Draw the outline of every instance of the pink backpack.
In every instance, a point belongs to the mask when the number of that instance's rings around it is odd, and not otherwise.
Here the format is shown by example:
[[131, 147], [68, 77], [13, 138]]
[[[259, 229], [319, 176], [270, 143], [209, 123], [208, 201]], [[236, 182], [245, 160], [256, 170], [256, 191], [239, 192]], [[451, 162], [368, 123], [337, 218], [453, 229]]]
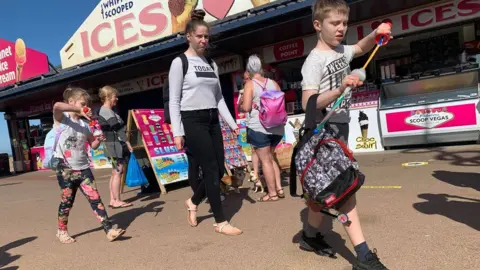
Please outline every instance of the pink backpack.
[[260, 86], [263, 90], [260, 98], [259, 119], [264, 128], [272, 128], [277, 126], [287, 124], [287, 112], [285, 108], [285, 96], [283, 92], [278, 90], [266, 90], [266, 86], [269, 80], [266, 78], [264, 87], [254, 79], [253, 82]]

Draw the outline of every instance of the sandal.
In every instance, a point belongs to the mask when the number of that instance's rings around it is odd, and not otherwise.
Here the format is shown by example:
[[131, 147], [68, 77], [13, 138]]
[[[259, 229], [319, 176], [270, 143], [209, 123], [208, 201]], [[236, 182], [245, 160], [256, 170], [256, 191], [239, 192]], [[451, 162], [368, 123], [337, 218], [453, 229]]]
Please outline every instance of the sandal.
[[56, 236], [62, 244], [70, 244], [76, 242], [76, 240], [69, 235], [67, 231], [65, 231], [57, 230], [57, 232]]
[[116, 228], [118, 229], [113, 229], [109, 230], [107, 234], [107, 238], [110, 242], [115, 241], [119, 237], [125, 233], [125, 230]]
[[[278, 197], [279, 198], [277, 195], [271, 196], [268, 194], [266, 195], [267, 199], [263, 199], [265, 198], [265, 196], [260, 198], [258, 201], [259, 202], [274, 202], [279, 201]], [[276, 197], [278, 199], [274, 200], [276, 199], [272, 199]]]
[[[215, 230], [215, 232], [226, 235], [231, 236], [235, 236], [240, 235], [244, 232], [243, 231], [231, 225], [231, 224], [227, 222], [222, 225], [214, 224]], [[236, 232], [230, 233], [225, 232], [224, 229], [226, 226], [230, 226], [232, 229], [236, 230]]]
[[189, 224], [191, 227], [195, 227], [199, 225], [198, 224], [196, 218], [195, 216], [195, 222], [192, 222], [192, 221], [190, 217], [191, 212], [195, 212], [196, 214], [197, 210], [198, 209], [193, 209], [188, 206], [187, 201], [185, 202], [185, 206], [187, 210], [187, 220]]
[[[284, 199], [285, 197], [284, 189], [282, 188], [277, 190], [277, 195], [280, 199]], [[278, 193], [281, 191], [283, 193]]]
[[124, 202], [124, 203], [118, 206], [109, 205], [110, 208], [114, 209], [125, 208], [133, 206], [133, 204], [131, 203]]

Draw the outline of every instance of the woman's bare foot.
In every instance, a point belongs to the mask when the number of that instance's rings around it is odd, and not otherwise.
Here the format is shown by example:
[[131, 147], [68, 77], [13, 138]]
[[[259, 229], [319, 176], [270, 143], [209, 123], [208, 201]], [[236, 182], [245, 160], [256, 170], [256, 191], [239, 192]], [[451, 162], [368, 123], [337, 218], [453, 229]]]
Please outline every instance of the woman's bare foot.
[[69, 235], [67, 231], [57, 230], [57, 232], [56, 236], [62, 244], [70, 244], [76, 242], [76, 240]]
[[189, 200], [185, 201], [185, 205], [187, 210], [187, 220], [191, 227], [195, 227], [198, 225], [197, 220], [197, 209], [198, 207], [190, 200], [192, 199], [187, 199]]
[[131, 203], [126, 202], [122, 201], [116, 201], [112, 203], [109, 206], [110, 208], [115, 209], [120, 208], [124, 208], [133, 206], [133, 204]]
[[219, 233], [226, 235], [233, 236], [239, 235], [243, 233], [243, 231], [231, 225], [229, 222], [225, 221], [225, 222], [218, 224], [214, 224], [215, 230], [218, 234]]

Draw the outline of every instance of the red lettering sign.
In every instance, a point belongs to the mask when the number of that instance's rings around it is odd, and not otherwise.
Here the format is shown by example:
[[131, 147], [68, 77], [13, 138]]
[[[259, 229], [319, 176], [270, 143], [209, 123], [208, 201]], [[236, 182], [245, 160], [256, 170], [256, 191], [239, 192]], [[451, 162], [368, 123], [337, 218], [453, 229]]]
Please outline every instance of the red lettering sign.
[[[85, 31], [80, 33], [83, 49], [83, 53], [84, 57], [90, 57], [92, 54], [92, 50], [98, 53], [105, 53], [112, 49], [115, 45], [118, 47], [124, 47], [137, 41], [141, 37], [150, 37], [158, 35], [167, 29], [168, 21], [166, 15], [154, 10], [163, 9], [162, 3], [155, 3], [145, 7], [138, 15], [138, 19], [134, 13], [129, 13], [117, 18], [113, 22], [113, 24], [109, 22], [104, 22], [95, 27], [91, 32]], [[126, 31], [133, 28], [133, 29], [137, 29], [137, 33], [126, 36]]]
[[303, 56], [304, 52], [304, 44], [303, 39], [295, 39], [297, 40], [288, 41], [280, 43], [274, 45], [274, 55], [276, 60], [278, 61], [291, 59]]
[[434, 27], [478, 17], [480, 16], [480, 2], [477, 0], [455, 0], [429, 7], [424, 8], [385, 18], [381, 20], [377, 20], [360, 24], [361, 25], [351, 26], [354, 28], [347, 33], [347, 43], [355, 43], [363, 38], [378, 27], [383, 22], [392, 22], [392, 34], [396, 36], [415, 31], [422, 30]]

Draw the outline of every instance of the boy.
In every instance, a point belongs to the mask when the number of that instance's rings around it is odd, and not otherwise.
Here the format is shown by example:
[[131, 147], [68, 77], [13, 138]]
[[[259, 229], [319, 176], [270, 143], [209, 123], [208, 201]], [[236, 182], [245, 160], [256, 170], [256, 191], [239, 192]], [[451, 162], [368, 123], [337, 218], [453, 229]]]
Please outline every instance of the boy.
[[[377, 34], [384, 34], [390, 37], [391, 27], [387, 24], [382, 24], [374, 31], [355, 45], [347, 46], [342, 44], [347, 28], [349, 8], [344, 0], [316, 0], [312, 7], [313, 24], [319, 38], [316, 46], [308, 56], [302, 68], [302, 105], [305, 111], [309, 97], [314, 94], [320, 93], [317, 100], [317, 108], [320, 112], [324, 107], [328, 110], [347, 87], [355, 88], [363, 84], [356, 75], [348, 75], [350, 71], [349, 65], [353, 58], [366, 54], [376, 45], [375, 38]], [[354, 196], [346, 202], [341, 210], [348, 215], [351, 222], [351, 226], [344, 226], [357, 254], [357, 263], [353, 266], [353, 270], [387, 269], [379, 260], [376, 254], [369, 249], [364, 238], [356, 208], [356, 197]], [[321, 255], [333, 255], [332, 248], [323, 239], [323, 235], [317, 231], [324, 215], [309, 208], [308, 217], [308, 222], [304, 225], [302, 237], [300, 244], [303, 248]], [[335, 114], [331, 117], [329, 121], [338, 138], [346, 142], [348, 141], [349, 125], [349, 100], [351, 95], [348, 95]]]

